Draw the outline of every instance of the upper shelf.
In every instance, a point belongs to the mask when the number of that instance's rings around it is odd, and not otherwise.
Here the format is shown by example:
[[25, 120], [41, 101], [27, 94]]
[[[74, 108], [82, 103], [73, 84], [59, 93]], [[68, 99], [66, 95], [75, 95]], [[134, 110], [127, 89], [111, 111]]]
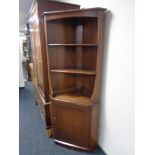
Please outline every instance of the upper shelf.
[[79, 74], [92, 75], [96, 75], [96, 72], [95, 71], [87, 70], [73, 69], [54, 69], [49, 71], [53, 72], [60, 73], [75, 74]]
[[97, 44], [48, 44], [49, 47], [56, 46], [95, 46], [95, 47], [99, 45]]

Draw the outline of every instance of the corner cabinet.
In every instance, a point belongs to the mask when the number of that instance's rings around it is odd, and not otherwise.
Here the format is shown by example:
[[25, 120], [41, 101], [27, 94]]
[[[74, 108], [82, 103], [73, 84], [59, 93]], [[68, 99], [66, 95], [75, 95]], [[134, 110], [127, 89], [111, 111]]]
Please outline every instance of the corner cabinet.
[[37, 103], [39, 107], [45, 123], [47, 129], [50, 129], [52, 125], [50, 117], [50, 111], [49, 104], [50, 106], [49, 96], [49, 92], [47, 70], [47, 64], [46, 57], [45, 44], [44, 33], [43, 20], [42, 13], [45, 11], [50, 11], [63, 10], [80, 8], [80, 6], [78, 5], [53, 1], [52, 1], [35, 0], [30, 10], [28, 22], [30, 30], [30, 35], [32, 52], [33, 60], [33, 75], [34, 75], [32, 83], [34, 88]]
[[101, 76], [103, 44], [104, 16], [107, 10], [103, 8], [92, 8], [90, 9], [82, 9], [63, 11], [48, 12], [44, 12], [43, 16], [44, 18], [45, 39], [46, 45], [46, 52], [48, 68], [48, 75], [50, 96], [51, 106], [51, 120], [53, 124], [53, 137], [55, 141], [60, 144], [75, 148], [86, 150], [94, 150], [98, 142], [98, 133], [99, 111]]

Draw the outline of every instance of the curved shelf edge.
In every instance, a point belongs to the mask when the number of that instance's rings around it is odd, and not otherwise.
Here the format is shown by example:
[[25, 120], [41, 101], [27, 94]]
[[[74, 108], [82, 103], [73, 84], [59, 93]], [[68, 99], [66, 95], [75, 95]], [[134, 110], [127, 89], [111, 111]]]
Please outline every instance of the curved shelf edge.
[[53, 138], [55, 142], [56, 143], [60, 145], [62, 145], [67, 146], [67, 147], [76, 149], [86, 151], [91, 151], [95, 150], [96, 147], [88, 148], [90, 147], [84, 147], [77, 145], [65, 142], [58, 140], [54, 138]]
[[76, 44], [48, 44], [49, 47], [62, 46], [72, 46], [70, 47], [75, 46], [89, 46], [87, 47], [92, 46], [94, 47], [95, 45], [95, 47], [99, 45], [97, 44], [78, 44], [74, 43]]
[[85, 104], [78, 102], [73, 102], [66, 100], [54, 98], [51, 98], [51, 100], [53, 100], [57, 102], [62, 102], [59, 104], [69, 105], [70, 107], [70, 105], [74, 106], [83, 107], [90, 107], [94, 104], [92, 104], [90, 99], [90, 103]]
[[50, 72], [59, 73], [73, 74], [78, 74], [91, 75], [96, 75], [96, 72], [91, 70], [87, 70], [73, 69], [54, 69], [50, 70]]

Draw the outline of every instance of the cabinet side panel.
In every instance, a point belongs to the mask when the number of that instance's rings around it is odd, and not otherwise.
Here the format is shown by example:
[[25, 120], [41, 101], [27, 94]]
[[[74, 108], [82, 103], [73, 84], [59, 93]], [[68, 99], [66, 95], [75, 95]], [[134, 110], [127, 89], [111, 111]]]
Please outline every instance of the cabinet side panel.
[[29, 22], [30, 26], [30, 30], [31, 44], [33, 57], [34, 67], [34, 81], [36, 82], [37, 88], [38, 86], [40, 93], [41, 91], [42, 96], [44, 96], [44, 89], [43, 72], [43, 65], [41, 49], [40, 35], [39, 26], [38, 11], [38, 7], [37, 3], [36, 3], [33, 10], [32, 11], [31, 18], [30, 16]]
[[98, 142], [98, 132], [99, 118], [99, 103], [95, 103], [92, 107], [91, 118], [91, 136], [90, 140], [91, 144], [91, 147], [94, 148], [97, 146]]
[[105, 14], [106, 13], [102, 12], [99, 14], [98, 21], [98, 33], [97, 31], [98, 39], [98, 45], [97, 54], [96, 69], [96, 76], [94, 88], [93, 93], [91, 99], [94, 102], [99, 102], [100, 98], [101, 80], [102, 76], [101, 78], [102, 73], [103, 55], [104, 50], [103, 52], [104, 31], [104, 24], [105, 20], [104, 19]]
[[35, 40], [34, 41], [36, 53], [36, 57], [37, 71], [38, 87], [40, 88], [42, 93], [44, 94], [44, 89], [43, 74], [43, 63], [41, 51], [41, 45], [39, 31], [39, 27], [37, 19], [34, 23], [34, 36]]
[[31, 11], [31, 15], [29, 19], [30, 34], [30, 38], [32, 51], [33, 64], [34, 66], [33, 65], [34, 73], [34, 83], [38, 84], [37, 83], [38, 80], [37, 79], [37, 71], [36, 56], [36, 51], [34, 41], [35, 40], [34, 33], [33, 28], [34, 30], [34, 21], [33, 17], [36, 16], [37, 18], [37, 4], [35, 3], [34, 7]]

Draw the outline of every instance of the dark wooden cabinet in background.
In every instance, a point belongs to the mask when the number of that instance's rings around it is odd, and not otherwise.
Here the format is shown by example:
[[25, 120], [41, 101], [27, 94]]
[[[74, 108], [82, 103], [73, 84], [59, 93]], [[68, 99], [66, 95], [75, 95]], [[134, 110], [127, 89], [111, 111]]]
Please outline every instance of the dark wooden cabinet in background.
[[46, 43], [46, 52], [48, 68], [49, 91], [51, 104], [51, 119], [53, 130], [53, 137], [56, 142], [63, 145], [80, 149], [87, 150], [93, 150], [96, 146], [98, 142], [98, 133], [99, 111], [100, 93], [102, 65], [103, 42], [104, 18], [107, 9], [101, 8], [93, 8], [91, 9], [81, 9], [64, 11], [48, 12], [44, 12], [43, 16], [44, 18], [45, 37]]
[[32, 81], [31, 73], [31, 69], [32, 57], [32, 52], [31, 47], [30, 36], [29, 25], [30, 24], [26, 23], [26, 33], [25, 31], [27, 46], [27, 53], [28, 51], [27, 56], [27, 68], [28, 80], [31, 81]]
[[33, 60], [33, 67], [31, 63], [31, 69], [33, 69], [33, 81], [32, 81], [35, 92], [35, 97], [41, 112], [44, 120], [45, 120], [46, 128], [49, 129], [52, 127], [50, 116], [50, 111], [49, 104], [50, 106], [49, 93], [49, 88], [47, 72], [47, 65], [45, 47], [44, 30], [42, 13], [45, 11], [50, 11], [63, 10], [80, 8], [80, 6], [67, 3], [63, 3], [54, 1], [35, 0], [30, 10], [30, 12], [28, 22], [30, 30], [30, 35], [32, 52]]

